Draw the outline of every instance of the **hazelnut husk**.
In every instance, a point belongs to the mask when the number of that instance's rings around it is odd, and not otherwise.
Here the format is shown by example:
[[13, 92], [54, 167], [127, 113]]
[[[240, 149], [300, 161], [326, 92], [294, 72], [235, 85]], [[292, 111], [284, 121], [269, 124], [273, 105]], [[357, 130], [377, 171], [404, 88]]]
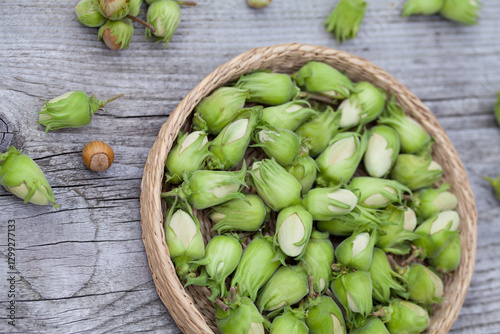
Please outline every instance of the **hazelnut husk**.
[[273, 1], [271, 0], [247, 0], [247, 2], [250, 7], [257, 8], [257, 9], [266, 7]]
[[99, 28], [98, 35], [99, 40], [103, 41], [109, 48], [116, 51], [128, 48], [132, 38], [134, 29], [132, 24], [132, 20], [128, 18], [124, 18], [116, 21], [108, 20], [107, 19], [106, 23]]
[[108, 27], [103, 33], [103, 36], [102, 36], [104, 43], [105, 41], [106, 46], [112, 50], [117, 51], [121, 49], [121, 42], [119, 43], [117, 43], [118, 34], [113, 36], [111, 31]]
[[83, 160], [85, 164], [89, 169], [93, 171], [100, 172], [108, 169], [112, 165], [114, 158], [114, 154], [112, 148], [107, 144], [101, 141], [96, 140], [88, 143], [84, 148], [82, 154]]

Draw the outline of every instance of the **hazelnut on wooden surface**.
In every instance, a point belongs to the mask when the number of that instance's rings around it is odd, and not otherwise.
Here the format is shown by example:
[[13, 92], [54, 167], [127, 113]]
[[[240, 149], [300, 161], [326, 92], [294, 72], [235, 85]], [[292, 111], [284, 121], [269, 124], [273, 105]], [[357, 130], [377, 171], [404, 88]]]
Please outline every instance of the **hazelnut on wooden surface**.
[[105, 170], [109, 168], [113, 162], [114, 158], [114, 154], [112, 148], [107, 144], [101, 141], [96, 140], [88, 143], [84, 148], [82, 154], [83, 160], [86, 166], [91, 170], [99, 172]]
[[272, 1], [273, 0], [247, 0], [249, 6], [253, 7], [254, 8], [263, 8], [268, 6]]

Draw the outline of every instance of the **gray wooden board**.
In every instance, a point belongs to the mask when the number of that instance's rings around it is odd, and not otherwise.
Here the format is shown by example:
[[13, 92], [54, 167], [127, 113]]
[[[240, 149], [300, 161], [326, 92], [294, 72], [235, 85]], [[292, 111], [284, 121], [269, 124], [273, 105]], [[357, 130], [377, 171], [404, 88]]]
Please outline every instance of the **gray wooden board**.
[[[129, 49], [118, 53], [109, 50], [97, 40], [97, 29], [84, 27], [76, 20], [73, 9], [77, 1], [2, 0], [0, 4], [0, 112], [7, 116], [15, 130], [13, 143], [36, 160], [48, 176], [61, 210], [24, 204], [2, 189], [0, 193], [0, 332], [25, 333], [131, 333], [135, 332], [180, 333], [156, 293], [141, 238], [139, 200], [142, 171], [147, 155], [162, 124], [181, 99], [204, 77], [218, 66], [250, 48], [288, 42], [301, 42], [342, 49], [363, 57], [387, 70], [406, 85], [430, 107], [446, 130], [459, 152], [466, 167], [476, 196], [479, 213], [479, 233], [476, 271], [466, 301], [451, 333], [500, 333], [500, 279], [500, 220], [500, 205], [483, 176], [500, 174], [500, 130], [495, 124], [492, 112], [496, 91], [500, 89], [500, 26], [498, 22], [500, 3], [494, 0], [484, 0], [480, 26], [466, 27], [446, 21], [436, 16], [403, 18], [399, 14], [403, 1], [371, 1], [358, 39], [340, 45], [324, 30], [323, 21], [333, 7], [334, 0], [275, 0], [267, 9], [258, 11], [248, 8], [243, 0], [200, 0], [197, 7], [183, 9], [183, 17], [177, 33], [167, 48], [144, 39], [144, 28], [137, 26]], [[37, 112], [45, 101], [66, 92], [79, 89], [93, 93], [103, 100], [122, 92], [126, 95], [96, 114], [91, 126], [46, 134], [37, 121]], [[7, 221], [15, 218], [16, 228], [17, 311], [16, 328], [7, 325]], [[98, 139], [109, 143], [115, 150], [115, 162], [109, 171], [97, 174], [86, 169], [80, 156], [84, 143]]]

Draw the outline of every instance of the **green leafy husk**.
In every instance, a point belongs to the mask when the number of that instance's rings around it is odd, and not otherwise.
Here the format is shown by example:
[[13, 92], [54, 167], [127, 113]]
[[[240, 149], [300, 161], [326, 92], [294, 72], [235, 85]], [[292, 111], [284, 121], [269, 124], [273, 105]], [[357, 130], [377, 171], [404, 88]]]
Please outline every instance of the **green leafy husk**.
[[241, 258], [240, 265], [239, 263], [230, 285], [238, 287], [238, 293], [243, 297], [248, 296], [252, 301], [256, 300], [258, 291], [273, 275], [280, 266], [285, 257], [279, 248], [275, 250], [273, 246], [273, 242], [272, 237], [267, 236], [257, 235], [249, 244], [245, 249]]
[[379, 248], [374, 248], [372, 261], [368, 271], [370, 272], [373, 286], [373, 298], [382, 303], [389, 303], [391, 292], [405, 292], [406, 290], [404, 285], [405, 281], [404, 277], [392, 270], [390, 263], [384, 251]]
[[208, 96], [202, 99], [195, 108], [195, 113], [193, 117], [193, 122], [195, 130], [201, 130], [216, 135], [225, 127], [245, 111], [244, 106], [246, 98], [249, 96], [249, 91], [240, 89], [233, 87], [222, 87], [217, 89]]
[[439, 13], [444, 4], [444, 0], [408, 0], [404, 5], [403, 9], [402, 16], [405, 17], [412, 15], [431, 15]]
[[495, 179], [485, 176], [483, 178], [488, 181], [489, 181], [492, 187], [494, 188], [497, 199], [500, 200], [500, 173], [496, 179]]
[[413, 242], [415, 246], [420, 247], [422, 252], [422, 257], [434, 257], [440, 254], [441, 252], [453, 238], [453, 235], [459, 234], [458, 228], [459, 224], [459, 215], [454, 211], [444, 211], [430, 217], [419, 226], [418, 227], [415, 232], [421, 235], [421, 237]]
[[357, 195], [348, 189], [340, 189], [338, 187], [322, 188], [317, 188], [310, 190], [302, 200], [302, 204], [313, 216], [314, 220], [323, 221], [327, 221], [339, 216], [344, 216], [350, 214], [357, 205], [358, 199]]
[[385, 252], [400, 255], [408, 254], [411, 250], [410, 242], [419, 238], [420, 238], [420, 234], [413, 232], [417, 224], [417, 219], [415, 213], [412, 209], [405, 207], [396, 207], [391, 205], [385, 210], [390, 214], [388, 220], [391, 224], [380, 226], [381, 232], [377, 241], [376, 246], [380, 248]]
[[300, 202], [301, 185], [295, 178], [273, 159], [264, 159], [264, 160], [256, 162], [252, 165], [252, 168], [249, 172], [251, 176], [252, 182], [259, 195], [270, 208], [274, 211], [280, 211], [289, 206]]
[[481, 2], [477, 0], [444, 0], [444, 4], [439, 13], [444, 17], [448, 19], [468, 26], [477, 24], [479, 16], [478, 13], [482, 6]]
[[349, 185], [351, 189], [355, 189], [359, 190], [361, 194], [359, 198], [359, 205], [371, 208], [382, 208], [394, 203], [402, 203], [402, 196], [405, 191], [411, 194], [411, 190], [407, 187], [396, 181], [387, 179], [383, 179], [367, 177], [354, 177]]
[[210, 144], [206, 133], [202, 131], [195, 131], [195, 132], [183, 134], [182, 132], [179, 132], [177, 144], [169, 153], [165, 163], [166, 169], [166, 181], [176, 185], [183, 181], [183, 172], [195, 172], [196, 170], [203, 169], [207, 157], [211, 155], [209, 148]]
[[[132, 39], [134, 29], [131, 20], [127, 18], [123, 18], [116, 21], [109, 19], [99, 28], [98, 34], [98, 38], [111, 49], [115, 50], [118, 49], [127, 49], [129, 46]], [[111, 40], [106, 39], [104, 35], [107, 30], [110, 30]]]
[[416, 263], [412, 263], [408, 268], [401, 270], [406, 280], [406, 287], [407, 291], [401, 291], [397, 293], [402, 297], [408, 299], [420, 304], [425, 304], [429, 305], [435, 303], [439, 303], [442, 301], [443, 293], [443, 283], [439, 276], [422, 264]]
[[497, 95], [497, 103], [496, 103], [494, 112], [495, 116], [498, 126], [500, 126], [500, 92], [498, 92]]
[[372, 261], [374, 246], [377, 239], [377, 232], [354, 232], [350, 237], [343, 240], [337, 247], [335, 251], [335, 256], [339, 262], [350, 268], [353, 268], [359, 270], [368, 270]]
[[343, 314], [340, 308], [332, 298], [326, 295], [317, 298], [316, 300], [310, 301], [307, 307], [308, 313], [306, 320], [306, 324], [312, 334], [346, 334], [346, 326]]
[[42, 109], [39, 113], [39, 119], [38, 123], [46, 127], [46, 132], [57, 130], [63, 128], [72, 128], [84, 126], [90, 124], [93, 116], [97, 111], [105, 106], [112, 99], [105, 101], [101, 101], [93, 96], [89, 97], [84, 91], [75, 91], [73, 92], [68, 92], [45, 103]]
[[239, 118], [226, 126], [211, 143], [210, 150], [214, 155], [208, 159], [208, 164], [210, 169], [223, 169], [225, 170], [236, 167], [240, 164], [243, 159], [251, 139], [252, 134], [260, 120], [262, 107], [255, 107], [248, 110], [248, 117]]
[[346, 99], [354, 89], [354, 86], [348, 77], [329, 65], [321, 62], [312, 61], [305, 64], [294, 76], [294, 78], [300, 87], [311, 93], [316, 93], [321, 95], [338, 99]]
[[338, 128], [341, 114], [338, 112], [334, 112], [330, 106], [325, 111], [320, 113], [318, 116], [314, 116], [297, 128], [295, 132], [301, 137], [305, 139], [305, 143], [309, 150], [309, 154], [311, 157], [315, 157], [325, 150], [329, 143], [332, 139]]
[[324, 294], [330, 285], [332, 277], [331, 274], [331, 267], [334, 261], [334, 251], [332, 243], [328, 238], [328, 233], [322, 233], [317, 231], [313, 231], [310, 239], [306, 247], [306, 250], [304, 256], [299, 264], [305, 268], [309, 276], [313, 276], [313, 291], [320, 294]]
[[347, 39], [351, 39], [356, 37], [365, 14], [367, 3], [362, 0], [340, 0], [325, 22], [328, 32], [332, 32], [335, 36], [338, 42], [342, 42]]
[[47, 205], [51, 204], [56, 209], [60, 207], [56, 202], [52, 189], [43, 172], [36, 162], [27, 155], [23, 154], [13, 146], [10, 146], [6, 153], [0, 154], [0, 183], [7, 191], [24, 200], [24, 203], [30, 203], [38, 205]]
[[429, 263], [440, 272], [448, 273], [454, 271], [459, 267], [461, 260], [461, 252], [462, 248], [461, 239], [459, 234], [454, 234], [448, 243], [438, 255], [434, 257], [428, 259]]
[[286, 74], [276, 73], [264, 71], [259, 71], [253, 73], [241, 76], [236, 84], [236, 87], [249, 91], [249, 95], [246, 100], [248, 102], [254, 102], [269, 105], [280, 105], [288, 102], [299, 95], [300, 90], [293, 82], [290, 76]]
[[378, 230], [382, 226], [388, 224], [387, 220], [388, 214], [383, 211], [363, 207], [358, 205], [353, 211], [352, 214], [336, 218], [329, 221], [321, 221], [317, 222], [317, 228], [321, 231], [329, 232], [331, 235], [340, 236], [351, 236], [356, 230], [365, 229], [374, 229]]
[[391, 127], [380, 125], [382, 126], [376, 126], [370, 129], [368, 142], [366, 151], [363, 159], [365, 168], [369, 176], [382, 178], [388, 175], [395, 163], [400, 151], [400, 141], [399, 136]]
[[301, 140], [295, 132], [287, 129], [264, 126], [259, 127], [259, 131], [255, 134], [254, 139], [256, 144], [251, 147], [258, 147], [262, 148], [269, 158], [273, 158], [281, 165], [285, 167], [291, 165], [296, 158], [298, 157], [301, 150]]
[[301, 259], [306, 251], [307, 244], [311, 235], [313, 219], [312, 215], [300, 205], [294, 205], [281, 210], [276, 219], [276, 233], [274, 234], [273, 241], [274, 245], [279, 247], [285, 255], [293, 257], [297, 260]]
[[105, 17], [109, 19], [114, 21], [119, 20], [125, 17], [129, 12], [131, 4], [130, 5], [131, 0], [93, 0], [94, 5], [96, 10]]
[[183, 205], [179, 204], [176, 198], [167, 213], [164, 225], [165, 237], [166, 243], [171, 257], [176, 267], [177, 276], [183, 277], [191, 271], [193, 271], [193, 266], [188, 262], [204, 257], [205, 253], [205, 247], [202, 235], [200, 229], [200, 223], [196, 216], [194, 216], [190, 205]]
[[272, 327], [269, 334], [309, 334], [309, 329], [306, 325], [304, 319], [306, 317], [306, 313], [300, 308], [298, 309], [290, 309], [286, 310], [283, 314], [277, 317], [273, 320]]
[[230, 231], [257, 231], [261, 226], [269, 217], [269, 209], [258, 195], [250, 194], [245, 194], [245, 199], [235, 199], [211, 208], [210, 219], [216, 224], [212, 227], [212, 231], [216, 231], [220, 234]]
[[146, 29], [146, 38], [150, 39], [153, 35], [157, 38], [157, 42], [165, 42], [164, 48], [168, 45], [172, 38], [180, 22], [182, 13], [177, 1], [165, 0], [159, 0], [150, 5], [147, 12], [147, 22], [155, 28], [154, 34], [150, 29]]
[[429, 324], [429, 317], [426, 310], [416, 304], [398, 299], [393, 299], [389, 305], [381, 309], [383, 314], [381, 319], [385, 324], [391, 334], [416, 334], [425, 331]]
[[263, 109], [262, 122], [272, 126], [286, 129], [294, 131], [303, 123], [313, 116], [317, 116], [319, 115], [318, 111], [312, 109], [310, 103], [305, 100], [294, 100], [281, 105], [268, 107]]
[[385, 111], [378, 120], [379, 124], [387, 125], [393, 128], [398, 133], [401, 143], [401, 151], [404, 153], [413, 153], [418, 151], [425, 147], [431, 140], [430, 135], [415, 121], [411, 118], [407, 116], [399, 105], [395, 103], [394, 98], [387, 102]]
[[[239, 240], [232, 236], [216, 236], [207, 243], [205, 255], [202, 259], [189, 262], [195, 266], [199, 266], [203, 265], [208, 275], [209, 279], [213, 281], [209, 284], [212, 290], [212, 294], [210, 298], [213, 301], [217, 297], [226, 295], [226, 287], [225, 282], [227, 277], [235, 270], [239, 263], [242, 255], [242, 247]], [[188, 279], [186, 286], [191, 284], [193, 281], [197, 285], [205, 285]]]
[[258, 9], [266, 7], [273, 1], [271, 0], [247, 0], [248, 5], [253, 8], [257, 8]]
[[381, 114], [384, 109], [386, 98], [386, 93], [380, 89], [367, 82], [360, 82], [355, 84], [355, 92], [353, 93], [339, 105], [338, 110], [341, 112], [342, 116], [340, 120], [340, 128], [351, 128], [357, 126], [360, 128], [364, 125], [376, 119]]
[[302, 187], [301, 194], [303, 196], [308, 193], [311, 189], [315, 181], [317, 174], [318, 167], [314, 159], [309, 156], [299, 156], [293, 161], [291, 165], [285, 167], [288, 172], [292, 175], [298, 180]]
[[[288, 307], [300, 301], [303, 297], [307, 295], [309, 291], [308, 286], [308, 277], [306, 272], [302, 267], [296, 266], [283, 266], [277, 270], [262, 289], [259, 294], [256, 304], [260, 311], [273, 311], [281, 309], [288, 305]], [[283, 283], [287, 281], [287, 285]]]
[[358, 313], [365, 317], [372, 312], [373, 305], [372, 296], [372, 282], [370, 273], [367, 271], [357, 270], [359, 271], [349, 272], [333, 279], [331, 286], [331, 290], [337, 299], [343, 306], [347, 314], [347, 318], [349, 322], [354, 322], [356, 314]]
[[346, 183], [351, 179], [359, 165], [367, 146], [368, 138], [367, 132], [362, 135], [353, 132], [337, 133], [329, 143], [325, 151], [316, 158], [316, 162], [319, 168], [319, 173], [316, 182], [321, 186], [328, 186], [337, 185], [341, 183]]
[[184, 172], [183, 177], [184, 181], [181, 186], [161, 195], [164, 197], [172, 197], [176, 196], [188, 201], [196, 210], [204, 209], [221, 204], [233, 199], [243, 199], [246, 197], [239, 191], [242, 186], [246, 186], [245, 177], [247, 172], [246, 165], [243, 163], [242, 170], [233, 172], [225, 171], [218, 171], [198, 170], [192, 173]]
[[431, 216], [440, 212], [450, 210], [454, 210], [458, 204], [458, 199], [453, 193], [449, 192], [450, 186], [444, 182], [442, 185], [437, 188], [433, 188], [423, 189], [414, 193], [413, 201], [411, 205], [418, 217], [425, 220]]
[[397, 159], [395, 164], [391, 172], [391, 178], [407, 186], [412, 190], [414, 190], [431, 187], [440, 180], [443, 173], [441, 166], [435, 162], [429, 154], [420, 155], [406, 154], [400, 154]]
[[129, 14], [132, 16], [138, 16], [141, 11], [142, 0], [131, 0], [130, 3], [130, 9]]
[[225, 311], [216, 304], [216, 316], [217, 326], [222, 334], [264, 334], [264, 325], [265, 320], [250, 298], [239, 298], [237, 301], [232, 303], [229, 310]]
[[350, 331], [350, 334], [390, 334], [390, 333], [384, 324], [380, 319], [380, 318], [373, 316], [369, 316], [371, 317], [367, 318], [366, 323], [361, 327]]
[[99, 27], [106, 22], [106, 18], [100, 13], [96, 9], [94, 5], [93, 0], [81, 0], [75, 8], [76, 15], [78, 20], [83, 24], [89, 27]]

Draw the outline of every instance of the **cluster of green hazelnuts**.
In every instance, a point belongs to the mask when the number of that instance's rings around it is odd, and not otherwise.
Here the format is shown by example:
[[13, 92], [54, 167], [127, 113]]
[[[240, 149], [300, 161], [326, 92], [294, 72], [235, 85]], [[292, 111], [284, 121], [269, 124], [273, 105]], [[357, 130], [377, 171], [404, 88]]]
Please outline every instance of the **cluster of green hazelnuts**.
[[145, 0], [149, 6], [147, 12], [147, 22], [137, 17], [141, 10], [142, 0], [81, 0], [75, 8], [77, 18], [83, 24], [90, 27], [99, 27], [98, 38], [111, 49], [116, 51], [128, 48], [132, 39], [134, 28], [131, 21], [138, 22], [146, 27], [146, 36], [148, 39], [154, 36], [158, 42], [164, 42], [166, 47], [172, 38], [179, 24], [181, 17], [181, 10], [179, 5], [186, 5], [193, 6], [197, 3], [190, 1], [156, 0]]

